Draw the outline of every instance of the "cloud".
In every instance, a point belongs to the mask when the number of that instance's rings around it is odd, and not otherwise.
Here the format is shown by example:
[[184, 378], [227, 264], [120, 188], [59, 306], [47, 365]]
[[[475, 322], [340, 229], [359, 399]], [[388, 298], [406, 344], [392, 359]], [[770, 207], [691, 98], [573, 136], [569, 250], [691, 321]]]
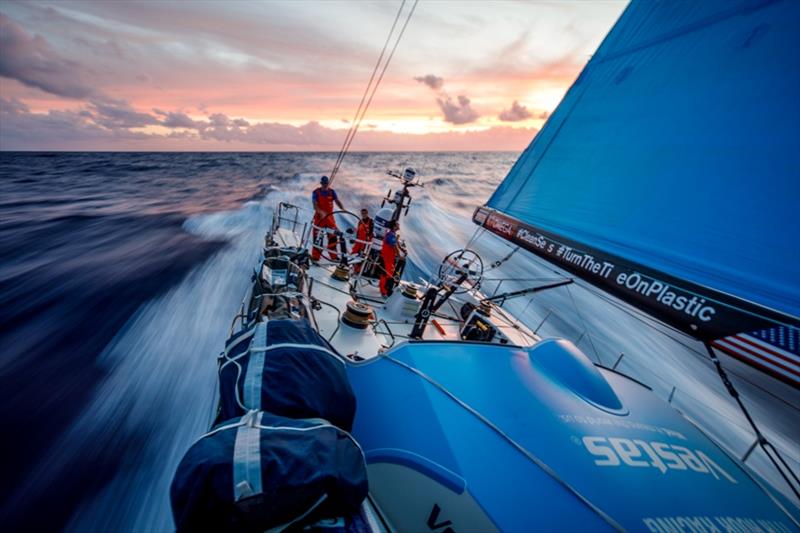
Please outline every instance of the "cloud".
[[11, 115], [15, 115], [20, 114], [29, 113], [30, 111], [29, 107], [23, 102], [15, 98], [8, 99], [0, 95], [0, 109], [3, 113], [7, 113]]
[[452, 124], [459, 125], [471, 123], [477, 120], [481, 116], [471, 106], [471, 102], [469, 98], [464, 95], [460, 95], [455, 99], [442, 89], [444, 84], [444, 79], [432, 74], [413, 78], [420, 83], [424, 84], [436, 93], [436, 101], [444, 116], [444, 121]]
[[230, 123], [230, 119], [225, 115], [221, 113], [217, 113], [210, 115], [209, 120], [210, 124], [215, 127], [227, 127]]
[[427, 86], [431, 89], [437, 91], [443, 87], [444, 83], [444, 78], [431, 74], [427, 74], [429, 75], [414, 77], [414, 81], [415, 80]]
[[533, 115], [526, 106], [519, 104], [518, 100], [514, 100], [510, 109], [504, 110], [499, 114], [498, 118], [502, 121], [511, 122], [515, 122], [529, 119], [533, 117]]
[[0, 13], [0, 76], [17, 80], [25, 85], [62, 97], [77, 99], [87, 98], [96, 92], [85, 79], [89, 73], [82, 65], [59, 55], [41, 36], [28, 34], [23, 28], [8, 17]]
[[147, 135], [140, 132], [134, 132], [127, 129], [109, 129], [98, 123], [98, 116], [85, 109], [64, 111], [52, 110], [46, 113], [33, 113], [25, 105], [20, 102], [0, 97], [0, 146], [4, 150], [59, 149], [95, 150], [104, 147], [119, 146], [121, 142], [147, 139]]
[[98, 124], [109, 129], [123, 129], [138, 128], [159, 123], [158, 119], [150, 114], [137, 111], [128, 103], [124, 101], [107, 99], [97, 99], [92, 101], [90, 105], [94, 112], [93, 121]]
[[[319, 151], [339, 149], [346, 131], [339, 129], [331, 129], [313, 121], [300, 126], [273, 122], [251, 123], [243, 119], [219, 114], [212, 120], [193, 120], [182, 112], [175, 111], [160, 115], [137, 112], [121, 101], [98, 108], [94, 102], [76, 110], [33, 113], [22, 101], [0, 97], [0, 146], [5, 150], [261, 150], [302, 150]], [[459, 131], [424, 134], [413, 134], [366, 130], [359, 133], [352, 146], [352, 150], [403, 151], [428, 150], [521, 150], [530, 142], [537, 130], [530, 128], [495, 127], [478, 131]], [[133, 124], [154, 123], [171, 129], [167, 133], [136, 131]]]
[[[198, 123], [182, 112], [172, 112], [164, 113], [160, 113], [161, 114], [165, 115], [165, 119], [163, 120], [162, 125], [168, 128], [182, 128], [195, 129], [198, 127]], [[156, 110], [157, 113], [160, 110]]]
[[458, 95], [456, 102], [448, 95], [443, 94], [436, 99], [437, 103], [444, 115], [444, 121], [457, 125], [466, 124], [476, 121], [480, 116], [471, 106], [470, 99], [463, 95]]

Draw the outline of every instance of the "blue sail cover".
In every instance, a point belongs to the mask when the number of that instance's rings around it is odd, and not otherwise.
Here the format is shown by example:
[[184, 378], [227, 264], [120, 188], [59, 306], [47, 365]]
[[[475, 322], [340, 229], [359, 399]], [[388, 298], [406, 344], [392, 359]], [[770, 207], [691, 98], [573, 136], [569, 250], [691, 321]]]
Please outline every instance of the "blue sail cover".
[[[800, 1], [728, 1], [632, 2], [551, 117], [474, 220], [545, 257], [572, 267], [568, 269], [697, 337], [708, 340], [779, 325], [796, 339], [800, 302], [800, 62]], [[783, 361], [800, 377], [800, 358]], [[799, 347], [785, 342], [784, 352], [797, 355]], [[753, 321], [735, 316], [732, 310], [744, 310]]]
[[367, 473], [363, 453], [358, 444], [348, 433], [321, 419], [290, 419], [260, 411], [250, 411], [243, 416], [219, 424], [193, 444], [181, 460], [171, 484], [170, 497], [177, 532], [227, 531], [246, 532], [262, 532], [277, 526], [280, 530], [304, 518], [351, 516], [357, 512], [368, 491]]
[[225, 420], [244, 415], [247, 410], [262, 410], [281, 416], [292, 418], [322, 418], [347, 431], [351, 430], [356, 408], [356, 399], [346, 376], [344, 363], [324, 338], [305, 320], [292, 320], [284, 319], [256, 323], [250, 330], [230, 338], [223, 354], [219, 371], [220, 419]]

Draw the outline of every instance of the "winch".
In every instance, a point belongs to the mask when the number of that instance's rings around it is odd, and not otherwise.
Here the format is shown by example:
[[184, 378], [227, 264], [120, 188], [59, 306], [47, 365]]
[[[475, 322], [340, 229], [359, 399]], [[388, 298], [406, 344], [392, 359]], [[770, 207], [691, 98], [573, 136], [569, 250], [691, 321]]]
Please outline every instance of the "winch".
[[341, 318], [342, 323], [353, 328], [360, 329], [366, 329], [373, 317], [373, 312], [371, 307], [367, 304], [360, 302], [352, 301], [348, 301], [346, 305], [346, 309]]

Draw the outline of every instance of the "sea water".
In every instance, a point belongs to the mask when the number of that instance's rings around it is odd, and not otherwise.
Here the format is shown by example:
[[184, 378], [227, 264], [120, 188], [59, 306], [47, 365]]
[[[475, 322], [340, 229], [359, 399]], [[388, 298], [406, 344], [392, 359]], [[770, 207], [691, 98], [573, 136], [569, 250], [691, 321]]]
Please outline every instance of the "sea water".
[[[247, 289], [275, 205], [282, 200], [309, 208], [311, 191], [333, 165], [336, 153], [0, 153], [0, 409], [3, 428], [0, 444], [0, 524], [40, 529], [139, 531], [171, 531], [168, 491], [171, 477], [183, 453], [210, 425], [216, 392], [216, 359]], [[706, 428], [735, 455], [742, 455], [754, 438], [697, 343], [656, 325], [633, 309], [579, 283], [508, 302], [505, 306], [542, 335], [572, 339], [591, 359], [634, 376]], [[516, 153], [349, 153], [334, 185], [347, 210], [376, 209], [387, 191], [399, 184], [385, 173], [413, 166], [425, 187], [414, 189], [410, 214], [401, 220], [400, 234], [410, 250], [406, 277], [414, 281], [429, 279], [445, 255], [466, 245], [477, 229], [470, 219], [473, 209], [485, 202], [516, 160]], [[797, 397], [785, 397], [744, 366], [729, 362], [749, 406], [768, 434], [797, 468], [800, 419]], [[486, 268], [483, 285], [485, 292], [514, 290], [563, 277], [544, 262], [486, 234], [469, 245], [481, 254]], [[747, 463], [780, 486], [764, 457], [756, 453]]]

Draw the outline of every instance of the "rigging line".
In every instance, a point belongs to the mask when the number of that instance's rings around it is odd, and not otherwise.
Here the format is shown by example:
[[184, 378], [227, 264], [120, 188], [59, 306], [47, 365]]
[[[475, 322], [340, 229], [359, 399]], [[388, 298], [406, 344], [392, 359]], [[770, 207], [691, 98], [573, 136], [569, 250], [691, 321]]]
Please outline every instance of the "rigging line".
[[[793, 470], [786, 462], [776, 447], [767, 439], [751, 416], [741, 399], [738, 392], [730, 381], [722, 365], [709, 343], [703, 343], [724, 385], [729, 393], [735, 400], [754, 432], [762, 449], [796, 497], [800, 500], [800, 492], [781, 467], [781, 463], [797, 483], [798, 477]], [[608, 302], [612, 303], [619, 309], [647, 325], [645, 321], [610, 300], [603, 298]], [[568, 286], [566, 286], [579, 317], [584, 322]], [[655, 327], [650, 327], [676, 342], [683, 343]], [[594, 350], [594, 344], [584, 323], [585, 330]], [[683, 335], [679, 330], [667, 324], [663, 325]], [[594, 293], [590, 288], [580, 284], [579, 285]], [[542, 261], [537, 261], [541, 266], [545, 266]], [[690, 348], [694, 353], [700, 353], [695, 350]], [[772, 449], [772, 455], [768, 450]], [[558, 272], [557, 268], [552, 271]]]
[[[794, 479], [796, 483], [800, 484], [797, 475], [792, 468], [788, 465], [779, 451], [764, 435], [750, 414], [728, 376], [710, 344], [704, 343], [706, 350], [728, 392], [735, 400], [757, 438], [758, 444], [795, 496], [800, 500], [800, 493], [790, 477]], [[648, 325], [645, 321], [610, 300], [604, 299], [632, 317]], [[577, 313], [583, 323], [583, 319], [568, 286], [566, 287]], [[676, 342], [682, 343], [666, 333], [651, 325], [652, 329], [661, 333]], [[597, 353], [594, 344], [584, 322], [585, 329], [597, 357]], [[594, 293], [590, 288], [580, 284], [581, 286]], [[678, 330], [666, 325], [675, 331], [682, 333]], [[690, 350], [699, 353], [691, 347]]]
[[[633, 314], [633, 310], [624, 307], [620, 304], [601, 291], [586, 283], [579, 279], [574, 279], [574, 283], [597, 296], [610, 303], [623, 312], [638, 320], [659, 333], [682, 345], [696, 354], [705, 358], [705, 354], [703, 354], [692, 347], [669, 335], [665, 332], [655, 327], [655, 323], [676, 332], [685, 337], [685, 333], [670, 325], [651, 318], [650, 316], [636, 310], [636, 314], [648, 318], [650, 322], [645, 321]], [[532, 253], [529, 257], [542, 268], [550, 271], [562, 277], [568, 277], [567, 273]], [[577, 310], [577, 306], [573, 298], [573, 304]]]
[[[342, 156], [342, 161], [349, 150], [350, 146], [371, 103], [391, 61], [410, 21], [413, 15], [419, 0], [415, 0], [398, 35], [391, 51], [386, 61], [367, 101], [363, 109], [361, 116], [358, 121], [354, 126], [354, 130], [352, 135], [346, 144], [344, 152]], [[338, 171], [338, 168], [334, 170]]]
[[[617, 301], [599, 289], [579, 279], [575, 279], [574, 283], [591, 293], [607, 302], [647, 327], [680, 345], [704, 360], [707, 358], [706, 354], [694, 347], [664, 331], [665, 328], [677, 333], [680, 337], [687, 337], [684, 332], [668, 324], [659, 321], [633, 307], [627, 307], [627, 305]], [[729, 369], [728, 372], [757, 389], [796, 411], [800, 411], [799, 407], [778, 396], [772, 392], [737, 372]], [[530, 254], [531, 258], [541, 267], [562, 276], [566, 274], [535, 254]], [[503, 239], [497, 239], [501, 242], [507, 242]]]
[[[741, 399], [740, 395], [728, 377], [712, 346], [708, 343], [703, 343], [722, 381], [728, 392], [735, 400], [755, 434], [758, 441], [759, 445], [787, 484], [798, 500], [800, 500], [800, 492], [796, 486], [795, 483], [800, 483], [796, 474], [787, 464], [778, 450], [762, 433]], [[787, 476], [786, 470], [796, 482], [793, 483], [791, 479]], [[771, 448], [772, 453], [768, 452]]]
[[[777, 495], [774, 492], [775, 487], [763, 478], [759, 476], [747, 469], [739, 465], [739, 468], [786, 516], [794, 525], [800, 528], [800, 523], [792, 513], [788, 511], [784, 503], [792, 501], [787, 498], [783, 501], [779, 500]], [[690, 417], [683, 415], [687, 422], [697, 429], [700, 433], [708, 437], [711, 442], [715, 446], [726, 456], [736, 463], [742, 462], [736, 459], [731, 452], [718, 442], [714, 440], [698, 422]], [[764, 484], [768, 485], [772, 488], [768, 489]]]
[[491, 264], [487, 270], [491, 270], [496, 268], [500, 266], [510, 259], [521, 247], [517, 246], [508, 254], [504, 257], [498, 260]]
[[602, 360], [599, 355], [597, 351], [596, 347], [593, 341], [588, 327], [580, 312], [576, 302], [570, 290], [569, 285], [564, 285], [569, 295], [576, 313], [582, 324], [585, 333], [593, 350], [598, 361], [602, 364]]
[[356, 123], [376, 74], [380, 66], [405, 4], [407, 0], [402, 0], [402, 2], [384, 44], [381, 52], [372, 72], [368, 83], [362, 96], [353, 120], [346, 136], [331, 173], [330, 179], [333, 180], [340, 164], [344, 156], [345, 148], [348, 144], [348, 140], [353, 134], [353, 129]]
[[420, 370], [390, 355], [383, 355], [384, 358], [397, 365], [404, 368], [420, 377], [436, 388], [487, 426], [519, 452], [571, 493], [608, 524], [617, 531], [624, 531], [626, 530], [608, 514], [601, 509], [563, 478], [551, 467], [541, 459], [515, 440], [485, 416], [457, 396], [443, 385]]
[[[662, 326], [677, 333], [683, 337], [687, 337], [684, 333], [667, 324], [659, 322], [642, 312], [635, 309], [627, 309], [607, 295], [591, 286], [576, 282], [576, 284], [612, 305], [632, 318], [640, 322], [649, 328], [673, 341], [704, 360], [708, 357], [702, 352], [680, 339], [673, 336], [656, 326]], [[800, 407], [791, 403], [739, 373], [734, 370], [728, 369], [728, 373], [735, 375], [737, 378], [747, 383], [751, 386], [779, 401], [786, 406], [796, 411], [800, 411]]]
[[[349, 150], [350, 146], [371, 103], [390, 63], [415, 10], [418, 0], [415, 0], [398, 35], [391, 51], [385, 63], [368, 99], [360, 117], [354, 127], [353, 133], [347, 143], [344, 151], [342, 155], [342, 159], [339, 163], [339, 167], [346, 154]], [[336, 170], [338, 173], [338, 166]]]

